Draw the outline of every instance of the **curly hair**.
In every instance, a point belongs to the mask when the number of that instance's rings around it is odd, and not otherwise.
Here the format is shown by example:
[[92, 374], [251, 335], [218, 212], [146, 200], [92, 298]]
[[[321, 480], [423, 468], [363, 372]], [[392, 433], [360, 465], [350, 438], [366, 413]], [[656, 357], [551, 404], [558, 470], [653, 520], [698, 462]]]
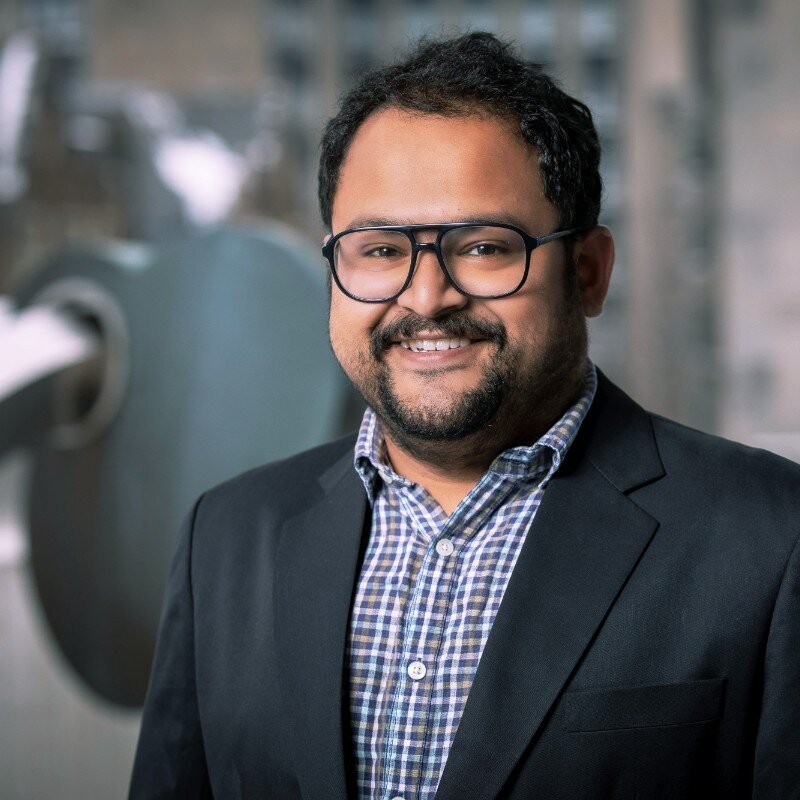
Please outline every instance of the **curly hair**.
[[600, 211], [602, 184], [599, 172], [600, 146], [590, 110], [582, 103], [563, 92], [538, 64], [520, 59], [509, 44], [486, 32], [475, 32], [454, 38], [422, 40], [405, 60], [367, 72], [341, 100], [337, 114], [328, 121], [322, 136], [318, 182], [318, 191], [322, 220], [330, 230], [333, 204], [342, 163], [359, 126], [374, 112], [388, 107], [441, 116], [466, 116], [486, 113], [512, 121], [522, 139], [535, 149], [545, 196], [559, 211], [560, 227], [584, 230], [595, 225]]

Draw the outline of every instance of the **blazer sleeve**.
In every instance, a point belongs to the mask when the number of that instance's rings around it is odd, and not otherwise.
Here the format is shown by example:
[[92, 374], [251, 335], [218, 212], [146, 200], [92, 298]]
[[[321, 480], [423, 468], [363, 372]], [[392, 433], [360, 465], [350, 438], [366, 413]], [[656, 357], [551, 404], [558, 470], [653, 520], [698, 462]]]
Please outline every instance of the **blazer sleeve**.
[[211, 798], [197, 699], [194, 651], [194, 620], [191, 570], [193, 529], [202, 497], [195, 505], [183, 524], [167, 584], [154, 661], [145, 703], [142, 722], [129, 791], [129, 800], [160, 800], [168, 798]]
[[756, 745], [753, 796], [755, 800], [800, 800], [800, 671], [800, 541], [797, 541], [785, 571], [774, 609], [766, 648], [762, 708]]

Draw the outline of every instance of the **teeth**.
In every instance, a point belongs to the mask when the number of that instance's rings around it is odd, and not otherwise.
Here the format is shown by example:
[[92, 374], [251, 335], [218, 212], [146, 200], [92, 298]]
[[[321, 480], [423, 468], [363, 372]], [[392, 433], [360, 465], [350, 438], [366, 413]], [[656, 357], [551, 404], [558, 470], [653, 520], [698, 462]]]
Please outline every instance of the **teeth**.
[[449, 339], [419, 339], [401, 340], [400, 344], [403, 348], [418, 352], [432, 351], [436, 350], [439, 351], [458, 348], [466, 346], [470, 344], [470, 340], [466, 338], [453, 338]]

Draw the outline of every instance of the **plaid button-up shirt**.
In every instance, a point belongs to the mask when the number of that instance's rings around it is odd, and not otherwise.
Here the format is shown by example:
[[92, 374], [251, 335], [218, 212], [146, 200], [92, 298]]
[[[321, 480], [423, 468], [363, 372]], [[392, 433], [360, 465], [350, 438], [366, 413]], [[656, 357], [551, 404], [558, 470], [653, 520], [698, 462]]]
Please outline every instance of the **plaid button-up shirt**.
[[355, 451], [355, 463], [372, 505], [372, 528], [358, 583], [350, 622], [346, 658], [348, 672], [351, 728], [359, 795], [364, 800], [431, 800], [435, 794], [485, 644], [522, 545], [551, 476], [557, 471], [594, 397], [597, 382], [595, 368], [589, 362], [581, 397], [534, 446], [511, 448], [498, 456], [480, 481], [449, 516], [424, 488], [399, 476], [389, 467], [381, 427], [370, 408], [364, 415]]

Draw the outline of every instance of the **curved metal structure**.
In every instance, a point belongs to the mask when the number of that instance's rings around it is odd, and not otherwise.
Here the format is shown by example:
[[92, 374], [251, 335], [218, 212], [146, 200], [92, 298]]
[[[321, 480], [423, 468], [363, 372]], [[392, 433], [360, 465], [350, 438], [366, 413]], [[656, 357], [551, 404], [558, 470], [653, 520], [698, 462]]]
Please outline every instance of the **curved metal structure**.
[[39, 405], [31, 409], [26, 435], [35, 439], [29, 510], [31, 561], [42, 607], [64, 655], [84, 681], [107, 700], [127, 706], [140, 705], [146, 688], [163, 588], [180, 521], [199, 492], [245, 469], [313, 445], [339, 433], [351, 393], [328, 347], [326, 286], [316, 251], [280, 227], [263, 231], [219, 230], [154, 250], [84, 249], [61, 253], [48, 262], [15, 297], [21, 307], [46, 306], [57, 315], [71, 314], [99, 345], [100, 356], [62, 374], [48, 391], [49, 413]]

